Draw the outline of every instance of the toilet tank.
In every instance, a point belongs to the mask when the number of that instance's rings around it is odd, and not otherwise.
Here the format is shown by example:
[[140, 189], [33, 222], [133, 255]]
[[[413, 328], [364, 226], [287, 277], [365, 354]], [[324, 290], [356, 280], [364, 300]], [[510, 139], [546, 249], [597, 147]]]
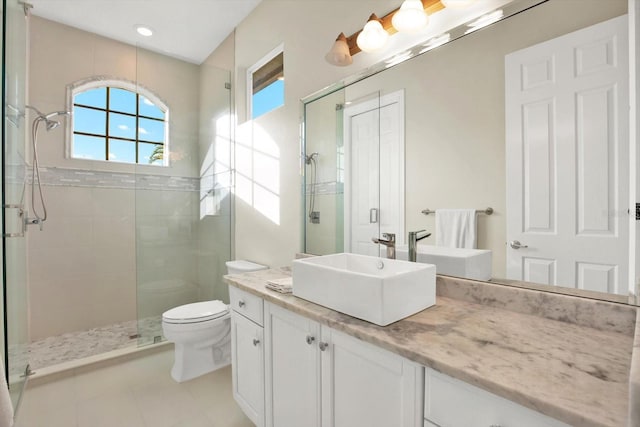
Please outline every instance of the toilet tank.
[[255, 271], [264, 270], [269, 267], [263, 265], [244, 260], [234, 260], [232, 261], [227, 261], [226, 264], [228, 274], [238, 274]]

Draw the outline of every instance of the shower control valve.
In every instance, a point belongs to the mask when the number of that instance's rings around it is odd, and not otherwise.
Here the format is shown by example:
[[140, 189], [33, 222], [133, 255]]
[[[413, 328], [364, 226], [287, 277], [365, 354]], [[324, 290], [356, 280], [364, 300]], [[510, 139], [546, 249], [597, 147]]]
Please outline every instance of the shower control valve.
[[43, 230], [44, 221], [38, 218], [27, 218], [25, 219], [25, 223], [28, 227], [28, 225], [38, 225], [40, 231], [44, 231]]

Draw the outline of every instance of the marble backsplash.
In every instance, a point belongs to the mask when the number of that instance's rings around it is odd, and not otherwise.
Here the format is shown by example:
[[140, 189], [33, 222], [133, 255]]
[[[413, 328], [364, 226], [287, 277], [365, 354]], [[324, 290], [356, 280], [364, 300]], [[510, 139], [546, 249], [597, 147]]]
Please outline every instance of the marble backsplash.
[[437, 276], [437, 295], [515, 312], [523, 314], [528, 314], [606, 331], [621, 333], [626, 335], [633, 336], [636, 329], [636, 315], [637, 307], [625, 304], [598, 300], [517, 287], [443, 276]]

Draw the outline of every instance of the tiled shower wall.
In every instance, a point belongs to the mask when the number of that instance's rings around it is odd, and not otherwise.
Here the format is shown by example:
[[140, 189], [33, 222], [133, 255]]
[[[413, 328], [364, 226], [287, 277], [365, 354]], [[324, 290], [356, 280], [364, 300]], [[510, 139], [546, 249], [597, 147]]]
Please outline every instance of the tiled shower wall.
[[[229, 94], [223, 89], [229, 74], [208, 64], [194, 65], [33, 16], [31, 24], [31, 48], [30, 103], [45, 111], [65, 109], [65, 86], [80, 79], [102, 75], [138, 82], [159, 96], [170, 107], [170, 168], [73, 159], [65, 157], [65, 132], [61, 127], [51, 132], [41, 131], [39, 149], [43, 185], [49, 216], [41, 232], [31, 225], [28, 236], [30, 339], [34, 341], [50, 336], [158, 315], [170, 307], [203, 299], [228, 297], [221, 280], [230, 245], [230, 212], [228, 199], [222, 201], [220, 215], [200, 218], [200, 163], [221, 130], [209, 123], [218, 123], [220, 111], [229, 115]], [[203, 94], [203, 82], [215, 85]]]

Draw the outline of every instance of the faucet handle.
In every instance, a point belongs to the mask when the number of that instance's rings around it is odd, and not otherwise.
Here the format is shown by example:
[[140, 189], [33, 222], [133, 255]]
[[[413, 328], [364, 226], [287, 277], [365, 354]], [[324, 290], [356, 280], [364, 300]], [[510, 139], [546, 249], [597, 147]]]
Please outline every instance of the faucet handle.
[[386, 239], [391, 242], [395, 242], [396, 241], [396, 237], [395, 233], [382, 233], [382, 236]]
[[427, 233], [421, 236], [418, 236], [418, 233], [422, 233], [427, 231], [423, 229], [421, 230], [409, 232], [409, 239], [410, 241], [413, 237], [417, 241], [421, 240], [430, 236], [431, 236], [431, 233]]

